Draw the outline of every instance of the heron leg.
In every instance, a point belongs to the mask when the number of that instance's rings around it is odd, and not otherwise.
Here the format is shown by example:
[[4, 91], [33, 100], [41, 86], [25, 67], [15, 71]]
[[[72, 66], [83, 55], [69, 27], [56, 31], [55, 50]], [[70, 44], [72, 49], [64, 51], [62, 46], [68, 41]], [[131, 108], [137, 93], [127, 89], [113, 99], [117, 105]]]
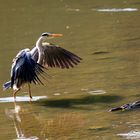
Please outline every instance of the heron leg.
[[30, 83], [28, 83], [29, 94], [30, 100], [32, 99], [31, 90]]
[[15, 99], [16, 101], [16, 95], [19, 90], [20, 90], [20, 88], [16, 90], [13, 92], [14, 101]]

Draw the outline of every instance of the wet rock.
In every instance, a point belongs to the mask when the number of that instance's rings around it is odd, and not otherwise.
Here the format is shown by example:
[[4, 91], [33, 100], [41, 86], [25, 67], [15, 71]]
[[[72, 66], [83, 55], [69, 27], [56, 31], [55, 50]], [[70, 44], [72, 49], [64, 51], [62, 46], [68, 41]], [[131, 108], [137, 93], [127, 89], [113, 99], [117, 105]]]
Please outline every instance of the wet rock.
[[116, 111], [123, 110], [121, 111], [127, 110], [131, 110], [136, 108], [140, 108], [140, 101], [136, 101], [136, 102], [125, 104], [119, 107], [116, 107], [109, 110], [110, 112], [115, 111]]

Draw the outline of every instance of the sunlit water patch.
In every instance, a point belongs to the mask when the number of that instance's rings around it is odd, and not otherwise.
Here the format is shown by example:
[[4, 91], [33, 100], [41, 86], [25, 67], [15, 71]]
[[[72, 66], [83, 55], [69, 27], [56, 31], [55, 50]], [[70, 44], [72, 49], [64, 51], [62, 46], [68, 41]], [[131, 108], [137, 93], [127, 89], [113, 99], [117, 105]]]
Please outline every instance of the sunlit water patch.
[[35, 136], [27, 138], [23, 136], [24, 137], [20, 137], [14, 140], [39, 140], [39, 138]]
[[57, 96], [61, 95], [61, 93], [54, 93], [55, 96]]
[[131, 12], [138, 11], [138, 9], [136, 8], [110, 8], [112, 9], [108, 8], [106, 9], [92, 9], [92, 10], [100, 12]]
[[140, 138], [140, 131], [131, 131], [127, 133], [122, 133], [117, 135], [120, 136], [121, 136], [125, 138], [125, 139], [134, 140], [139, 140]]
[[82, 88], [81, 91], [88, 91], [90, 89], [86, 88]]
[[78, 12], [81, 10], [78, 8], [74, 8], [76, 9], [72, 8], [68, 8], [67, 11], [71, 11]]
[[67, 91], [65, 91], [62, 93], [57, 92], [52, 95], [56, 96], [59, 96], [63, 94], [68, 94], [70, 92]]
[[[26, 102], [30, 101], [30, 98], [28, 96], [17, 96], [16, 98], [16, 102], [25, 102], [28, 101]], [[4, 103], [5, 101], [5, 103], [8, 102], [15, 102], [14, 97], [6, 97], [4, 98], [0, 98], [0, 103]], [[32, 101], [36, 101], [41, 99], [45, 99], [48, 97], [46, 96], [33, 96], [31, 100]]]

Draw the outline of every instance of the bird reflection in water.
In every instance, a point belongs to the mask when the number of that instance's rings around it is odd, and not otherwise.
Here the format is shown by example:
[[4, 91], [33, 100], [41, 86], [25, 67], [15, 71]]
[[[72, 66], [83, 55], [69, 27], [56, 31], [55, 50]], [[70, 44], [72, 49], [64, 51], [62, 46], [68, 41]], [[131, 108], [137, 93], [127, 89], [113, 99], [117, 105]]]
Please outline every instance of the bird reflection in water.
[[5, 109], [6, 117], [7, 115], [9, 119], [10, 118], [13, 122], [16, 133], [16, 138], [17, 136], [16, 140], [32, 140], [45, 139], [44, 137], [39, 134], [39, 132], [41, 133], [40, 129], [41, 126], [38, 120], [38, 119], [34, 116], [38, 114], [32, 113], [32, 110], [30, 109], [26, 110], [28, 109], [21, 108], [21, 106], [20, 106], [15, 103], [14, 104], [14, 109]]
[[72, 135], [77, 135], [77, 131], [81, 130], [81, 129], [85, 124], [85, 114], [72, 112], [65, 110], [58, 112], [60, 111], [54, 112], [49, 112], [49, 108], [46, 115], [43, 111], [43, 115], [40, 111], [39, 113], [34, 109], [33, 108], [32, 104], [27, 104], [25, 105], [26, 107], [22, 104], [23, 106], [22, 107], [16, 104], [14, 104], [14, 109], [6, 109], [5, 112], [9, 119], [10, 118], [13, 122], [16, 133], [16, 140], [46, 140], [52, 138], [50, 139], [59, 140], [64, 140], [68, 138]]

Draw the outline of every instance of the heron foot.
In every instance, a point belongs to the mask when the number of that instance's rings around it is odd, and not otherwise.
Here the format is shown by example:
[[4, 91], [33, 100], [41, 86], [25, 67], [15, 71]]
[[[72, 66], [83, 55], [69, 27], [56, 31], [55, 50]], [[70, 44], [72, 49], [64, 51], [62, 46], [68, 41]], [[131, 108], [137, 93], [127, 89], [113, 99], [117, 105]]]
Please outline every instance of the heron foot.
[[13, 92], [14, 101], [16, 101], [16, 96], [17, 92], [21, 89], [18, 89]]
[[32, 101], [31, 88], [29, 83], [28, 82], [28, 87], [29, 93], [30, 101]]
[[32, 102], [32, 96], [30, 94], [30, 102]]

